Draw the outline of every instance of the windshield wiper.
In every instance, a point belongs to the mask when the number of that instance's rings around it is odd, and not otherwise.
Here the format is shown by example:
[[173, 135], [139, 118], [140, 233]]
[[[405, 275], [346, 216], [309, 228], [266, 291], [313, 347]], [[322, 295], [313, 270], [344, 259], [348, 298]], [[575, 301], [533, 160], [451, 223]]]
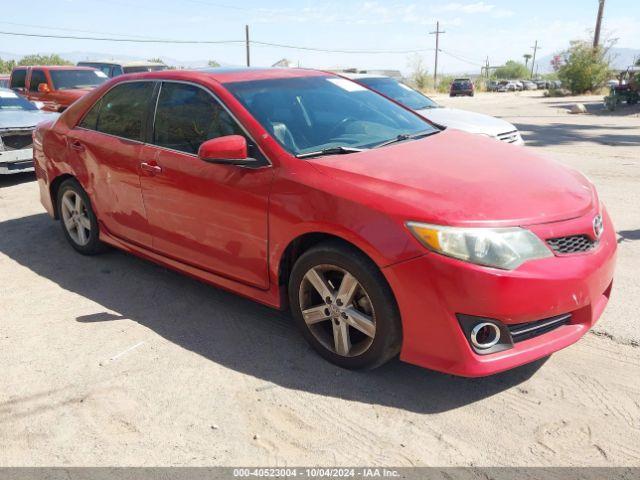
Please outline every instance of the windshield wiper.
[[386, 146], [391, 144], [400, 142], [408, 140], [412, 140], [421, 138], [429, 136], [434, 134], [439, 133], [440, 130], [430, 131], [413, 134], [401, 134], [394, 138], [387, 141], [380, 143], [372, 148], [378, 148]]
[[336, 155], [343, 154], [356, 153], [364, 151], [366, 149], [344, 146], [339, 146], [335, 147], [332, 147], [317, 151], [298, 154], [295, 156], [298, 158], [308, 158], [326, 155]]

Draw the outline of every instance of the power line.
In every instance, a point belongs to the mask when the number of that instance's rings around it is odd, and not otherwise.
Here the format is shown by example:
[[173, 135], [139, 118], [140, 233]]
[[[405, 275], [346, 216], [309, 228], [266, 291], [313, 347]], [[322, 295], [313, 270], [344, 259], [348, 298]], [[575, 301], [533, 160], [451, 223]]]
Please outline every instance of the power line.
[[[79, 36], [44, 34], [36, 34], [17, 32], [0, 31], [0, 35], [6, 35], [28, 37], [65, 39], [74, 40], [105, 41], [135, 43], [153, 43], [176, 44], [238, 44], [245, 43], [247, 39], [237, 40], [189, 40], [167, 39], [139, 38], [87, 37], [89, 36]], [[404, 54], [430, 51], [433, 49], [411, 49], [395, 50], [335, 49], [328, 49], [324, 48], [300, 46], [253, 40], [249, 43], [256, 45], [300, 50], [333, 53], [362, 54]]]
[[484, 65], [485, 64], [479, 62], [470, 60], [458, 54], [455, 54], [450, 51], [445, 51], [447, 50], [440, 49], [440, 52], [445, 54], [460, 61], [476, 66], [483, 67]]

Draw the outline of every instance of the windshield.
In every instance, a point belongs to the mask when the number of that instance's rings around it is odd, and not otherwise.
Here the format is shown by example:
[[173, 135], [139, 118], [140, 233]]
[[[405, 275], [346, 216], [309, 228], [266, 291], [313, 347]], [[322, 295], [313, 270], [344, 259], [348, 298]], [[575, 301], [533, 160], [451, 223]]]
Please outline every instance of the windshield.
[[54, 89], [59, 90], [63, 90], [94, 87], [105, 82], [109, 78], [103, 72], [96, 70], [50, 70], [50, 74]]
[[416, 110], [439, 107], [439, 105], [432, 100], [421, 93], [402, 83], [392, 78], [359, 78], [356, 81], [394, 100], [411, 109]]
[[0, 91], [0, 111], [25, 111], [38, 110], [34, 104], [12, 92]]
[[286, 78], [226, 83], [225, 86], [279, 143], [290, 152], [296, 155], [338, 147], [369, 148], [402, 135], [412, 135], [424, 132], [438, 132], [437, 129], [416, 115], [358, 84], [342, 78], [325, 76]]

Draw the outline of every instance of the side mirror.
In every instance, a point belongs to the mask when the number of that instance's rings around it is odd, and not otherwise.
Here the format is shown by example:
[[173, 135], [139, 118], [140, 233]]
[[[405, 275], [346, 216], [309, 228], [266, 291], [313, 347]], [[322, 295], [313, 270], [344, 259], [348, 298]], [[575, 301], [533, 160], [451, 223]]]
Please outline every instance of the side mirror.
[[248, 158], [248, 149], [245, 137], [238, 135], [229, 135], [212, 139], [204, 142], [200, 147], [198, 151], [198, 157], [202, 160], [210, 163], [231, 165], [246, 166], [256, 163], [256, 159]]
[[46, 83], [40, 83], [38, 86], [38, 92], [41, 93], [49, 93], [50, 91], [49, 85]]

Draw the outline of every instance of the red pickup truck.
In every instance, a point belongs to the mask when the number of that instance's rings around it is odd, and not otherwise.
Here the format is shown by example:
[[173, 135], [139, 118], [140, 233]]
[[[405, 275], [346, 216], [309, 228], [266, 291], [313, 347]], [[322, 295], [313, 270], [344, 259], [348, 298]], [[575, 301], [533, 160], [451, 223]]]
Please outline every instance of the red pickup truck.
[[12, 70], [9, 87], [29, 100], [44, 103], [43, 109], [48, 111], [63, 112], [69, 105], [92, 89], [108, 80], [107, 76], [102, 72], [92, 68], [71, 66], [19, 66]]

